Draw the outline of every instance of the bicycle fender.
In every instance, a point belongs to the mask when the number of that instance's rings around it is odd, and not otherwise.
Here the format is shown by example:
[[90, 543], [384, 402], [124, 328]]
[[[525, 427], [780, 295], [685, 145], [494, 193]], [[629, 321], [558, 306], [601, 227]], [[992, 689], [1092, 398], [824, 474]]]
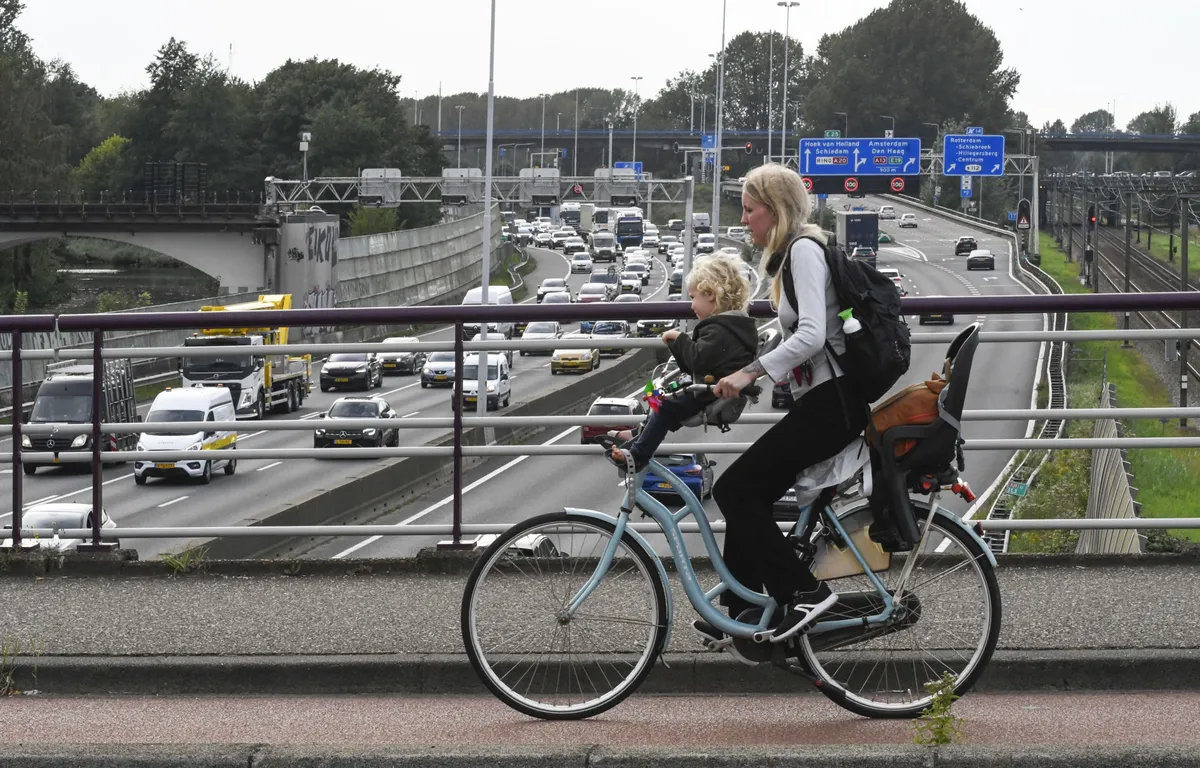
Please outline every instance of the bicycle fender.
[[964, 521], [956, 515], [942, 508], [945, 513], [942, 518], [951, 521], [965, 532], [981, 546], [993, 568], [999, 567], [995, 555], [991, 549], [978, 533], [973, 526]]
[[[643, 536], [631, 527], [627, 526], [626, 532], [643, 550], [655, 564], [664, 588], [667, 606], [667, 616], [666, 635], [663, 645], [663, 653], [668, 646], [672, 627], [671, 620], [674, 614], [671, 585], [663, 563]], [[615, 518], [611, 515], [592, 510], [568, 507], [563, 510], [570, 516], [587, 518], [610, 523], [615, 523]]]

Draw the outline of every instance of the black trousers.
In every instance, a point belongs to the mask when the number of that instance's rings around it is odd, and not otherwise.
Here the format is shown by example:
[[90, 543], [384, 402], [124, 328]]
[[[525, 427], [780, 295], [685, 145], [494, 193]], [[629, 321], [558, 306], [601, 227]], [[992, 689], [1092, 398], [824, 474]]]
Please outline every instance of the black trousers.
[[[780, 604], [786, 604], [797, 591], [811, 591], [819, 585], [773, 520], [772, 506], [795, 482], [795, 478], [802, 470], [834, 456], [862, 432], [866, 425], [867, 411], [847, 394], [846, 409], [839, 394], [837, 381], [832, 380], [818, 386], [799, 399], [785, 416], [735, 460], [714, 485], [713, 496], [727, 524], [724, 549], [724, 559], [734, 577], [749, 589], [766, 592]], [[727, 591], [720, 598], [733, 617], [752, 605]]]

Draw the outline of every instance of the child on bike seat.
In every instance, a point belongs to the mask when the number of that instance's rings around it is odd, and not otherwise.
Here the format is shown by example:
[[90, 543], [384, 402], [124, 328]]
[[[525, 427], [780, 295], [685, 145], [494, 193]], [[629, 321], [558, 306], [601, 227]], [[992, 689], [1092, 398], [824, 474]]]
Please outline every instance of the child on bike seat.
[[[687, 279], [687, 289], [695, 315], [699, 320], [691, 335], [675, 329], [664, 332], [662, 336], [682, 371], [691, 375], [695, 383], [702, 383], [708, 375], [717, 380], [753, 362], [757, 351], [758, 339], [756, 326], [745, 310], [750, 297], [750, 285], [742, 275], [740, 260], [724, 256], [711, 256], [697, 260]], [[698, 397], [685, 394], [677, 398], [665, 398], [636, 434], [628, 429], [617, 434], [617, 440], [628, 441], [623, 448], [613, 446], [609, 458], [620, 467], [625, 467], [625, 451], [629, 451], [638, 471], [645, 467], [668, 433], [678, 430], [684, 420], [699, 413], [716, 398], [709, 396]]]

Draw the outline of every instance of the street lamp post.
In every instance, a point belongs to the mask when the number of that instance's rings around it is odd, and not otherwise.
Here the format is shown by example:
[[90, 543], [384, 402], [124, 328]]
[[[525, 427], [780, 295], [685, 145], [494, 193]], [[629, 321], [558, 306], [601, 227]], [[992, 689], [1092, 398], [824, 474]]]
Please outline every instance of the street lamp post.
[[456, 168], [462, 168], [461, 159], [461, 139], [462, 117], [462, 113], [465, 106], [463, 105], [456, 105], [456, 109], [458, 113], [457, 149], [457, 155]]
[[772, 155], [773, 115], [773, 54], [774, 32], [773, 29], [770, 33], [768, 79], [768, 119], [767, 132], [768, 138], [767, 157], [769, 163]]
[[848, 138], [848, 114], [845, 112], [834, 112], [835, 115], [841, 115], [844, 119], [844, 128], [842, 138]]
[[887, 119], [891, 121], [891, 132], [894, 138], [895, 128], [895, 117], [887, 115], [880, 115], [880, 119]]
[[636, 169], [636, 145], [637, 133], [638, 107], [638, 87], [639, 81], [644, 78], [641, 76], [631, 76], [631, 80], [633, 80], [635, 89], [634, 98], [634, 114], [633, 131], [632, 154], [631, 161]]
[[935, 135], [934, 148], [936, 151], [936, 146], [940, 137], [940, 132], [941, 128], [939, 124], [930, 122], [923, 122], [922, 125], [925, 126], [932, 126], [935, 130]]
[[[488, 99], [486, 131], [486, 143], [487, 153], [484, 188], [485, 192], [482, 229], [481, 306], [488, 306], [491, 263], [492, 233], [492, 186], [493, 182], [492, 149], [494, 138], [494, 74], [495, 52], [496, 0], [491, 0]], [[486, 395], [489, 352], [482, 352], [478, 355], [477, 412], [479, 416], [486, 416], [487, 400]], [[481, 322], [479, 340], [486, 340], [488, 332], [488, 322]], [[460, 414], [463, 409], [463, 402], [456, 402], [456, 408]], [[456, 401], [461, 392], [456, 390], [455, 395]], [[461, 366], [465, 361], [461, 359], [456, 362]]]
[[787, 96], [789, 73], [788, 69], [789, 65], [788, 61], [790, 48], [790, 8], [800, 5], [797, 0], [780, 0], [777, 5], [785, 8], [785, 35], [783, 41], [785, 52], [783, 75], [783, 97], [781, 121], [781, 159], [786, 156], [787, 141], [786, 137], [788, 100]]
[[556, 112], [556, 135], [561, 132], [561, 112]]
[[[544, 140], [545, 128], [546, 100], [547, 94], [541, 94], [543, 102], [541, 132], [541, 140], [540, 157], [544, 155], [545, 149], [545, 144]], [[540, 160], [542, 163], [544, 160]]]
[[715, 150], [712, 199], [711, 227], [714, 234], [719, 234], [721, 194], [720, 183], [722, 165], [722, 135], [723, 127], [722, 123], [723, 111], [722, 104], [723, 96], [724, 56], [726, 48], [726, 22], [727, 0], [722, 0], [722, 22], [721, 55], [718, 61], [718, 84], [716, 110]]
[[579, 120], [579, 94], [577, 88], [576, 93], [575, 116], [574, 143], [573, 172], [573, 176], [578, 176], [578, 142]]
[[695, 94], [693, 90], [689, 92], [690, 101], [689, 124], [689, 135], [694, 134], [694, 112]]

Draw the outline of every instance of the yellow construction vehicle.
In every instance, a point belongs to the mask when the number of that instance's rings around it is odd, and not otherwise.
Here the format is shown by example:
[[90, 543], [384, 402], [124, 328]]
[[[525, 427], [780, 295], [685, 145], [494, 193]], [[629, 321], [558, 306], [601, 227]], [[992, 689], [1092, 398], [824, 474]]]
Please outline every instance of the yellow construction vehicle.
[[[287, 344], [289, 328], [285, 327], [219, 327], [200, 330], [184, 340], [184, 347], [231, 347], [226, 355], [185, 357], [182, 366], [182, 386], [224, 386], [230, 390], [239, 417], [262, 418], [269, 411], [287, 413], [297, 410], [311, 391], [311, 355], [291, 356], [284, 354], [270, 354], [269, 347]], [[259, 295], [257, 301], [221, 306], [203, 306], [200, 311], [215, 313], [291, 309], [291, 294]]]

